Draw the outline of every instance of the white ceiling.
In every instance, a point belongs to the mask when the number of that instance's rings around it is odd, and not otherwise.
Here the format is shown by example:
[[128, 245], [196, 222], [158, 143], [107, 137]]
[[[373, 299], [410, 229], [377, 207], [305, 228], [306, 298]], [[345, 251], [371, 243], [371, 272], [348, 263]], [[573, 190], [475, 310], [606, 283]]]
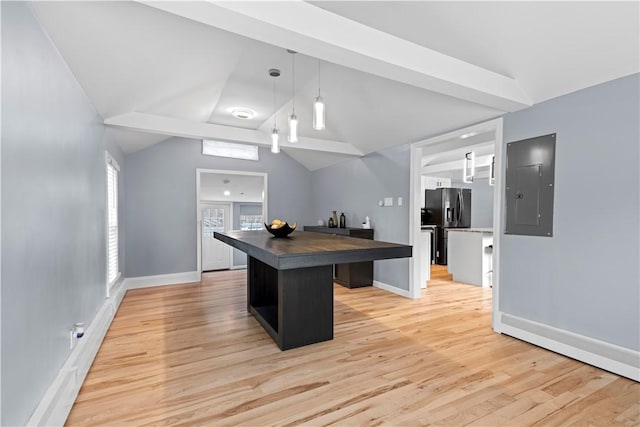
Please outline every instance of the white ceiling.
[[[286, 117], [291, 111], [291, 57], [284, 48], [295, 49], [295, 107], [300, 123], [301, 142], [296, 146], [283, 142], [283, 150], [311, 170], [381, 149], [416, 141], [496, 117], [560, 95], [640, 71], [638, 2], [399, 2], [393, 1], [355, 2], [262, 2], [35, 2], [35, 12], [101, 116], [112, 128], [126, 154], [148, 147], [172, 135], [225, 140], [267, 145], [273, 122], [273, 81], [268, 75], [268, 68], [280, 68], [283, 74], [277, 81], [277, 127], [286, 135]], [[321, 90], [327, 106], [327, 130], [315, 132], [311, 127], [311, 104], [317, 93], [317, 58], [321, 58]], [[230, 116], [229, 107], [249, 107], [257, 113], [254, 119], [244, 121]]]
[[[262, 176], [213, 173], [201, 173], [200, 178], [200, 195], [202, 200], [241, 202], [255, 202], [262, 203], [263, 198], [262, 193], [264, 188]], [[224, 194], [224, 191], [230, 191], [229, 197]]]

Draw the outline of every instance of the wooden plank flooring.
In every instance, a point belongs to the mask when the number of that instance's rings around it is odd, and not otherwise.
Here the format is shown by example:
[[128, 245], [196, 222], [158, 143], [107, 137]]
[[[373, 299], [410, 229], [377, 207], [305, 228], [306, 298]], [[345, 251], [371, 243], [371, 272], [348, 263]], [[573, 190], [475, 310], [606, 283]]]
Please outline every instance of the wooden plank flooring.
[[491, 290], [454, 282], [431, 280], [422, 300], [409, 300], [375, 288], [348, 289], [335, 285], [335, 338], [331, 341], [282, 352], [246, 310], [245, 271], [206, 273], [201, 284], [178, 285], [129, 291], [125, 297], [68, 418], [67, 425], [227, 425], [231, 426], [306, 425], [586, 425], [640, 425], [640, 384], [509, 337], [491, 332]]

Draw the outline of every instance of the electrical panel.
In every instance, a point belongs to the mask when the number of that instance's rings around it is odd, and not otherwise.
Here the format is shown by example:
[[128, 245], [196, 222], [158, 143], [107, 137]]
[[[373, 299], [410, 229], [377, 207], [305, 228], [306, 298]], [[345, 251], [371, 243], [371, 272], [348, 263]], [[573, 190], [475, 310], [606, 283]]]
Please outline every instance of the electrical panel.
[[556, 134], [551, 134], [510, 143], [507, 144], [506, 167], [506, 221], [505, 234], [540, 236], [552, 236], [553, 230], [554, 176]]

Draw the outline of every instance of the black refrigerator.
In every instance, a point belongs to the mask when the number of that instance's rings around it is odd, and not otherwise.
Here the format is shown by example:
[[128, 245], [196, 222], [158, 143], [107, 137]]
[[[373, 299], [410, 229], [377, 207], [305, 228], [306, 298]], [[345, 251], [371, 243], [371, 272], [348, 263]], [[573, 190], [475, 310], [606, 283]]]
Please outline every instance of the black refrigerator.
[[453, 188], [442, 188], [438, 189], [425, 191], [425, 209], [429, 224], [436, 225], [436, 251], [435, 260], [436, 264], [447, 265], [447, 254], [448, 230], [454, 228], [469, 228], [471, 221], [471, 189]]

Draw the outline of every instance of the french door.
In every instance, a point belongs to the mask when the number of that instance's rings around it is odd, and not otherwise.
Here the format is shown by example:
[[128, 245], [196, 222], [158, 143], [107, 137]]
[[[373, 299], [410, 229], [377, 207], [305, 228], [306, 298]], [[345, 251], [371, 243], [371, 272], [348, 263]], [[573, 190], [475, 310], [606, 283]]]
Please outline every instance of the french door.
[[214, 238], [214, 232], [225, 232], [231, 230], [230, 206], [226, 204], [206, 203], [202, 202], [201, 207], [202, 229], [202, 271], [229, 269], [230, 267], [231, 247], [224, 243]]

